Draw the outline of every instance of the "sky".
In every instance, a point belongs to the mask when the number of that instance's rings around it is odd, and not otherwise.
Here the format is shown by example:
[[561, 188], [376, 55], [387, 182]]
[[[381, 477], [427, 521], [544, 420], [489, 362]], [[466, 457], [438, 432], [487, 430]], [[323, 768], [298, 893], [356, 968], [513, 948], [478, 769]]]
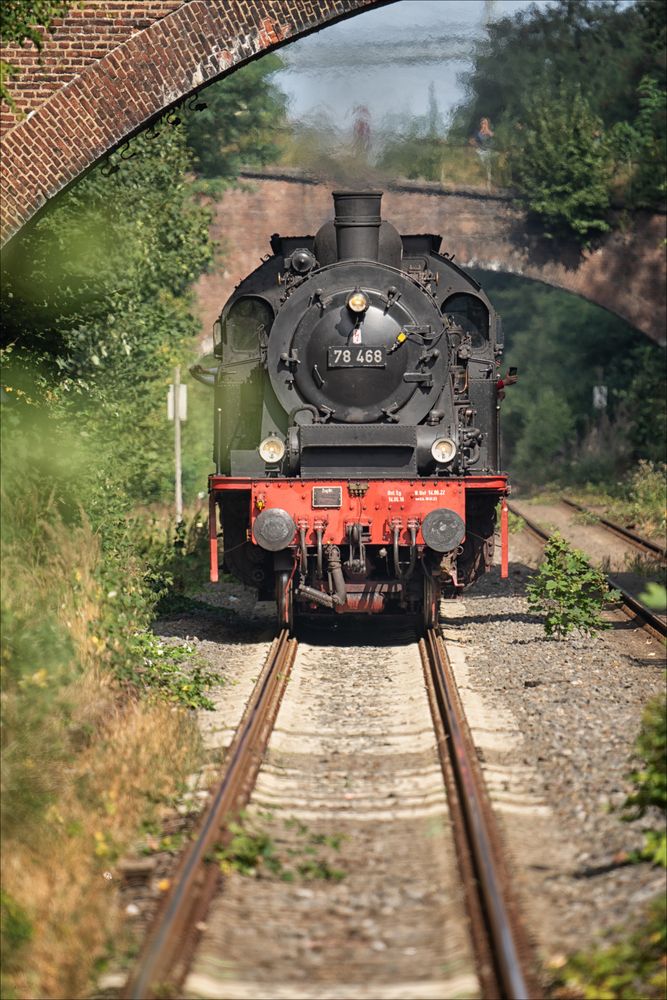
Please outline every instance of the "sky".
[[[394, 4], [360, 14], [286, 46], [279, 53], [287, 66], [273, 77], [290, 100], [290, 118], [311, 119], [321, 108], [340, 128], [350, 127], [355, 107], [363, 103], [369, 110], [371, 123], [380, 124], [386, 113], [424, 114], [427, 108], [429, 85], [433, 83], [440, 112], [445, 119], [463, 98], [464, 91], [458, 77], [472, 66], [471, 57], [474, 41], [483, 36], [486, 21], [529, 9], [532, 0], [401, 0]], [[548, 0], [538, 0], [537, 7], [546, 6]]]

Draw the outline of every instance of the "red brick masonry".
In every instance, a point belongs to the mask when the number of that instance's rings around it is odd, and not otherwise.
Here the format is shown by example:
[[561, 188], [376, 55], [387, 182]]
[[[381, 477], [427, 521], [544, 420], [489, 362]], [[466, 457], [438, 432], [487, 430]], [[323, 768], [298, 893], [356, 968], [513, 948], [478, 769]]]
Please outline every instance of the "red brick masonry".
[[[554, 244], [548, 257], [541, 242], [528, 232], [523, 214], [507, 193], [490, 194], [472, 189], [450, 190], [438, 184], [410, 181], [393, 181], [384, 185], [382, 214], [404, 233], [432, 232], [443, 236], [442, 251], [454, 255], [459, 266], [514, 273], [579, 295], [611, 311], [659, 343], [665, 343], [666, 306], [665, 299], [665, 214], [633, 213], [623, 220], [625, 226], [610, 234], [595, 251], [581, 255], [575, 247]], [[213, 236], [225, 250], [224, 265], [201, 278], [196, 290], [204, 329], [208, 332], [235, 285], [260, 263], [261, 257], [270, 251], [269, 238], [275, 231], [283, 235], [313, 235], [321, 223], [333, 216], [331, 190], [339, 186], [335, 180], [317, 182], [291, 170], [267, 169], [243, 174], [243, 187], [227, 190], [215, 208]]]

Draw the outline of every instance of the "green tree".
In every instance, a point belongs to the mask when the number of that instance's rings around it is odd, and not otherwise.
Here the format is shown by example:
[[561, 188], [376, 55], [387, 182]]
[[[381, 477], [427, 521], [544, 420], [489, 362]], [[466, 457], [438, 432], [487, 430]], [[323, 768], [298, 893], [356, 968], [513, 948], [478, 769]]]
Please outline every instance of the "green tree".
[[514, 457], [514, 465], [519, 476], [534, 478], [538, 481], [544, 482], [558, 475], [558, 471], [567, 465], [568, 457], [568, 442], [573, 441], [575, 422], [570, 407], [565, 399], [555, 388], [547, 387], [538, 392], [527, 407], [530, 411], [530, 417], [525, 423], [523, 432], [516, 446]]
[[209, 262], [208, 213], [195, 203], [185, 175], [192, 161], [182, 128], [164, 128], [156, 138], [137, 137], [129, 146], [130, 159], [112, 158], [112, 169], [97, 167], [16, 238], [3, 255], [2, 291], [3, 335], [6, 362], [11, 362], [11, 391], [29, 391], [39, 405], [49, 405], [55, 417], [58, 409], [78, 412], [86, 434], [109, 459], [115, 482], [121, 482], [128, 498], [157, 499], [170, 487], [169, 427], [164, 418], [164, 394], [173, 364], [186, 359], [199, 326], [191, 313], [190, 286]]
[[665, 92], [652, 77], [647, 75], [643, 77], [638, 87], [639, 109], [634, 123], [620, 122], [611, 130], [610, 137], [612, 153], [619, 169], [627, 168], [629, 175], [625, 180], [625, 198], [628, 205], [634, 207], [650, 207], [657, 204], [663, 204], [667, 193], [667, 138], [665, 106]]
[[665, 353], [663, 348], [647, 344], [642, 344], [635, 347], [628, 358], [629, 377], [625, 386], [619, 387], [616, 395], [619, 400], [621, 416], [627, 426], [627, 435], [634, 459], [645, 459], [659, 463], [665, 460], [665, 439], [667, 431], [667, 400], [665, 396]]
[[282, 68], [283, 63], [277, 55], [269, 54], [244, 66], [228, 76], [210, 85], [200, 95], [206, 106], [202, 111], [185, 111], [185, 120], [188, 142], [194, 154], [194, 164], [198, 173], [206, 178], [220, 178], [228, 183], [236, 177], [242, 166], [260, 166], [276, 160], [281, 150], [275, 139], [286, 119], [287, 98], [271, 79], [272, 75]]
[[[474, 272], [502, 317], [506, 336], [506, 362], [519, 368], [519, 383], [509, 389], [502, 405], [503, 463], [524, 484], [554, 481], [615, 481], [638, 459], [662, 460], [665, 425], [664, 349], [640, 337], [635, 330], [617, 317], [579, 297], [516, 276]], [[593, 386], [601, 382], [608, 387], [608, 405], [604, 415], [592, 409]]]
[[604, 232], [610, 228], [606, 218], [610, 197], [611, 160], [601, 121], [593, 112], [579, 89], [562, 86], [556, 96], [551, 96], [544, 88], [527, 102], [525, 118], [516, 128], [515, 141], [511, 148], [510, 164], [515, 185], [527, 204], [529, 212], [538, 218], [547, 237], [572, 236], [586, 244], [596, 232]]
[[664, 78], [664, 52], [659, 39], [664, 38], [665, 6], [652, 0], [645, 0], [635, 5], [622, 5], [616, 0], [560, 0], [555, 4], [540, 8], [530, 6], [513, 15], [490, 22], [487, 27], [487, 36], [476, 45], [472, 70], [464, 78], [467, 88], [466, 100], [457, 111], [453, 128], [462, 138], [473, 134], [481, 116], [487, 116], [498, 126], [503, 122], [509, 124], [523, 119], [529, 96], [543, 86], [546, 75], [554, 92], [563, 82], [573, 87], [578, 84], [593, 113], [600, 117], [606, 129], [620, 121], [633, 120], [639, 110], [637, 88], [647, 70], [662, 85]]
[[[631, 206], [655, 207], [664, 205], [666, 165], [665, 142], [665, 5], [649, 0], [625, 6], [616, 0], [562, 0], [545, 8], [531, 7], [488, 24], [487, 37], [476, 45], [472, 70], [465, 78], [467, 97], [455, 114], [449, 138], [462, 142], [474, 133], [482, 115], [490, 118], [495, 126], [495, 152], [512, 160], [512, 179], [533, 202], [533, 213], [543, 219], [548, 233], [562, 228], [585, 244], [593, 233], [604, 231], [605, 211], [611, 192]], [[561, 119], [563, 93], [578, 94], [576, 114], [570, 115], [570, 128], [560, 131], [572, 154], [578, 151], [572, 144], [576, 116], [582, 129], [581, 169], [570, 163], [563, 178], [565, 151], [550, 141], [549, 118]], [[546, 127], [540, 122], [535, 137], [538, 149], [526, 149], [525, 137], [544, 110], [547, 115]], [[566, 203], [560, 217], [553, 209], [562, 185]], [[530, 161], [522, 169], [521, 155], [528, 155]], [[553, 164], [550, 155], [540, 155], [546, 150], [557, 154]]]

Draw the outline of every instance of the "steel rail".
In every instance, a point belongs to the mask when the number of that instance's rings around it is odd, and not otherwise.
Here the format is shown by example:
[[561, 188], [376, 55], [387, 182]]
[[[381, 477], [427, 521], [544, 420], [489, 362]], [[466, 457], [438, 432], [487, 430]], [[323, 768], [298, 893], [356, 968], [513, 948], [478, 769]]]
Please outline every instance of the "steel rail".
[[629, 529], [610, 520], [600, 515], [575, 501], [565, 497], [561, 497], [561, 501], [566, 505], [582, 513], [589, 514], [611, 531], [623, 539], [629, 541], [638, 548], [656, 555], [663, 559], [667, 558], [667, 549]]
[[[663, 641], [667, 636], [667, 621], [652, 612], [642, 604], [635, 597], [622, 587], [614, 577], [608, 575], [607, 580], [610, 588], [620, 591], [622, 601], [621, 608], [625, 615], [632, 619], [640, 619], [641, 627], [658, 639]], [[529, 531], [542, 542], [548, 542], [550, 535], [533, 521], [508, 504], [509, 509], [516, 515], [521, 517]]]
[[218, 883], [220, 873], [216, 865], [207, 864], [210, 851], [225, 839], [225, 827], [237, 817], [249, 800], [287, 683], [298, 645], [285, 628], [273, 643], [226, 756], [222, 775], [209, 805], [200, 820], [196, 837], [185, 854], [174, 877], [173, 885], [159, 910], [122, 995], [133, 1000], [145, 1000], [163, 992], [166, 984], [178, 978], [185, 954], [194, 946], [198, 923], [203, 919]]
[[[534, 1000], [541, 995], [538, 984], [525, 973], [528, 947], [518, 919], [516, 906], [508, 890], [508, 879], [503, 863], [499, 836], [442, 637], [436, 630], [430, 629], [419, 643], [436, 734], [444, 731], [445, 739], [439, 738], [438, 742], [464, 883], [467, 891], [473, 939], [484, 996], [513, 1000]], [[486, 932], [479, 928], [480, 916]]]

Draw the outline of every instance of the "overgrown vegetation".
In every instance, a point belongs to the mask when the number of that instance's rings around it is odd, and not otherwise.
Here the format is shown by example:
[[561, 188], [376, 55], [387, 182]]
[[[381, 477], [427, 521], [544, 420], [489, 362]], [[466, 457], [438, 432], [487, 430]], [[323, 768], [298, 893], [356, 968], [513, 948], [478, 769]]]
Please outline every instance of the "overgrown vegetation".
[[625, 818], [631, 820], [650, 818], [652, 822], [645, 832], [645, 845], [638, 857], [667, 868], [667, 703], [664, 696], [650, 702], [645, 709], [640, 732], [636, 745], [636, 752], [639, 765], [629, 775], [634, 788], [624, 804]]
[[550, 538], [544, 549], [544, 559], [535, 575], [527, 586], [528, 607], [543, 617], [546, 636], [561, 639], [573, 631], [591, 634], [610, 626], [600, 615], [605, 603], [616, 598], [615, 592], [610, 592], [604, 574], [591, 566], [583, 552], [574, 548], [556, 531]]
[[[667, 917], [666, 902], [663, 894], [647, 907], [645, 917], [631, 933], [614, 942], [589, 951], [576, 953], [554, 973], [551, 995], [562, 1000], [661, 1000], [667, 990], [667, 970], [665, 966], [665, 954], [667, 950]], [[667, 835], [664, 828], [667, 815], [667, 776], [664, 768], [667, 755], [667, 703], [664, 696], [654, 699], [645, 710], [639, 736], [636, 743], [636, 766], [629, 776], [633, 788], [624, 805], [624, 819], [630, 821], [647, 818], [650, 822], [645, 832], [645, 848], [633, 856], [634, 861], [645, 861], [667, 868]]]
[[641, 460], [628, 474], [617, 482], [591, 483], [568, 492], [582, 503], [593, 504], [612, 519], [647, 536], [662, 539], [667, 528], [667, 466]]
[[[199, 732], [187, 709], [207, 706], [213, 678], [186, 643], [163, 644], [148, 631], [159, 604], [181, 585], [202, 536], [201, 520], [176, 538], [168, 518], [153, 526], [145, 505], [167, 502], [173, 486], [171, 431], [165, 412], [166, 387], [174, 365], [197, 353], [189, 287], [211, 258], [206, 213], [193, 201], [186, 178], [192, 162], [182, 127], [132, 141], [124, 159], [95, 169], [12, 243], [3, 257], [3, 483], [2, 646], [3, 996], [81, 996], [90, 990], [93, 971], [121, 922], [112, 880], [105, 877], [142, 822], [156, 816], [200, 760]], [[193, 392], [185, 432], [198, 444], [185, 455], [185, 491], [190, 500], [205, 481], [210, 443], [208, 396]]]

